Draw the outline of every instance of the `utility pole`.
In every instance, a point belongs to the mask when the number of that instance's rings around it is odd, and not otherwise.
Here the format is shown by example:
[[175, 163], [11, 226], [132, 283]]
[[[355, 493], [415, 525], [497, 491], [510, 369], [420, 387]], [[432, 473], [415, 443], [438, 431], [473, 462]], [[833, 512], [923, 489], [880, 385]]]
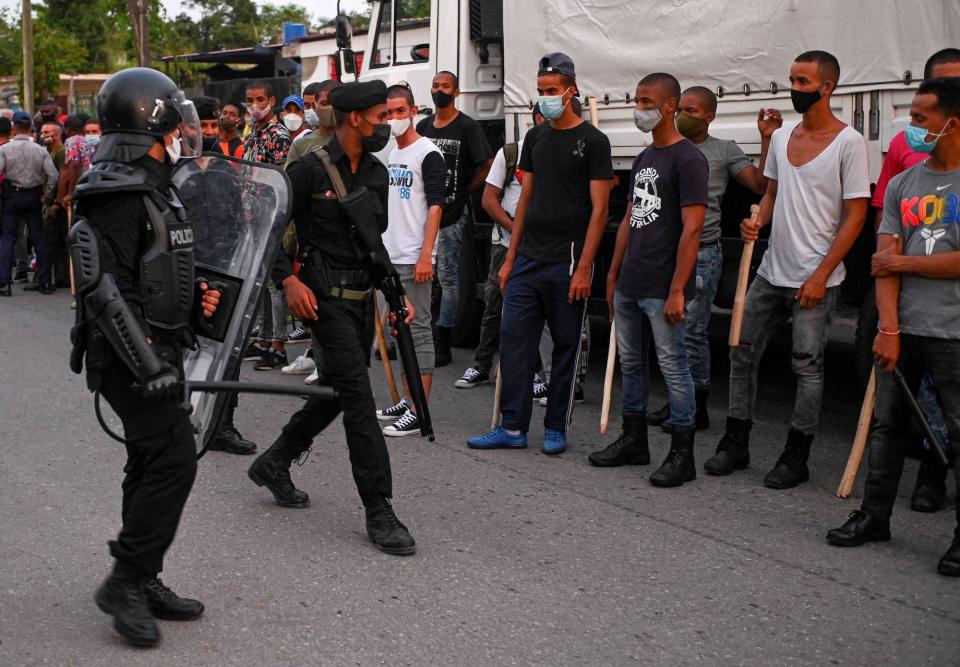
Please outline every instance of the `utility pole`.
[[151, 63], [151, 55], [149, 25], [149, 0], [127, 0], [128, 13], [130, 18], [138, 64], [142, 67], [149, 67]]
[[31, 0], [22, 0], [22, 33], [23, 55], [23, 98], [20, 106], [25, 110], [32, 113], [34, 101], [34, 77], [32, 13]]

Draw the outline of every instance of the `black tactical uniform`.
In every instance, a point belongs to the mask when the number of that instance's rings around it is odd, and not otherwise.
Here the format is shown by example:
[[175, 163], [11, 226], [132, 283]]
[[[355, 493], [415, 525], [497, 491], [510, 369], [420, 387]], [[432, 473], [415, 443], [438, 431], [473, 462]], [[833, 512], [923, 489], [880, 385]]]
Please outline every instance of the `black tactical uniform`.
[[109, 547], [115, 562], [113, 572], [96, 593], [97, 606], [114, 617], [114, 628], [134, 644], [153, 645], [160, 639], [154, 618], [190, 620], [203, 613], [202, 603], [179, 598], [156, 577], [163, 568], [163, 557], [172, 541], [198, 469], [191, 420], [180, 409], [181, 347], [190, 337], [187, 325], [197, 305], [193, 272], [192, 229], [169, 178], [171, 169], [165, 150], [160, 160], [147, 153], [170, 132], [185, 129], [188, 106], [177, 109], [184, 96], [170, 79], [155, 70], [132, 68], [116, 74], [105, 83], [96, 100], [104, 135], [94, 166], [80, 180], [75, 195], [76, 217], [68, 239], [77, 283], [78, 305], [71, 366], [78, 373], [85, 358], [88, 386], [107, 401], [122, 421], [127, 454], [123, 485], [122, 528]]
[[[311, 398], [288, 422], [277, 441], [248, 470], [253, 482], [267, 486], [282, 507], [305, 507], [310, 503], [307, 494], [293, 487], [289, 472], [290, 464], [310, 448], [313, 440], [342, 412], [354, 478], [366, 511], [368, 535], [375, 544], [387, 553], [408, 554], [415, 550], [414, 540], [395, 516], [389, 503], [392, 493], [390, 462], [385, 440], [376, 417], [376, 407], [367, 370], [373, 337], [373, 277], [370, 262], [360, 247], [351, 223], [341, 208], [332, 181], [317, 154], [312, 152], [290, 165], [288, 172], [293, 188], [293, 217], [296, 223], [302, 280], [317, 297], [317, 319], [309, 322], [313, 337], [323, 350], [324, 372], [339, 397], [330, 399]], [[365, 186], [371, 199], [369, 206], [381, 233], [387, 228], [388, 172], [381, 162], [365, 150], [354, 173], [339, 139], [340, 132], [359, 131], [368, 147], [390, 132], [387, 125], [362, 120], [359, 128], [341, 127], [325, 148], [350, 193]], [[386, 86], [379, 82], [347, 84], [330, 92], [330, 103], [342, 112], [363, 112], [386, 102]], [[289, 261], [282, 253], [273, 277], [279, 283], [294, 273]]]

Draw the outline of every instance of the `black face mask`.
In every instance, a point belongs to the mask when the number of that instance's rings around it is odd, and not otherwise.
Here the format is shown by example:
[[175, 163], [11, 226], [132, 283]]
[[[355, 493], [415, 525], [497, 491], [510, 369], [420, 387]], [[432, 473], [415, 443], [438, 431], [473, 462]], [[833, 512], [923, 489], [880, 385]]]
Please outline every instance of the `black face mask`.
[[812, 92], [805, 92], [791, 89], [791, 101], [796, 112], [802, 114], [807, 111], [823, 97], [819, 89]]
[[442, 91], [439, 90], [432, 92], [432, 98], [435, 104], [439, 108], [446, 108], [453, 102], [454, 98], [453, 96]]
[[389, 124], [373, 124], [363, 119], [368, 124], [374, 129], [370, 136], [361, 135], [361, 142], [363, 150], [369, 153], [377, 153], [385, 148], [391, 136], [390, 128]]
[[225, 132], [230, 132], [234, 131], [237, 127], [238, 123], [231, 118], [222, 117], [218, 119], [218, 124], [221, 130]]
[[217, 139], [209, 137], [202, 137], [202, 151], [205, 152], [213, 151], [215, 146], [217, 145]]

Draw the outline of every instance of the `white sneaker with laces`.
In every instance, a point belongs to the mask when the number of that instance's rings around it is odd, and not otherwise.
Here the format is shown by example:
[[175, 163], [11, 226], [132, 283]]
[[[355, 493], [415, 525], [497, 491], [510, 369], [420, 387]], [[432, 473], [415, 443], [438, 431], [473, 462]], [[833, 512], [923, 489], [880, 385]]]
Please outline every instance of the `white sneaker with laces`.
[[420, 435], [419, 421], [415, 413], [409, 410], [392, 424], [383, 429], [383, 435], [393, 437], [401, 437], [411, 435]]
[[284, 374], [293, 375], [308, 375], [317, 369], [316, 364], [313, 359], [309, 357], [304, 353], [296, 358], [293, 363], [283, 367], [281, 372]]
[[317, 384], [319, 380], [319, 374], [317, 370], [314, 371], [304, 379], [304, 384], [308, 385]]
[[383, 421], [394, 421], [404, 416], [408, 409], [408, 405], [403, 397], [398, 404], [382, 410], [377, 410], [377, 419]]

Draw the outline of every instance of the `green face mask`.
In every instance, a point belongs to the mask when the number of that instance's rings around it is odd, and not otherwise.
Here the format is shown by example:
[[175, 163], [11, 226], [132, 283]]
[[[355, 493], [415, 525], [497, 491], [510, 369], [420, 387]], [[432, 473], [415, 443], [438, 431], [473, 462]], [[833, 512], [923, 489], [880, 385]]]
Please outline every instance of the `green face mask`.
[[685, 137], [698, 136], [706, 127], [706, 122], [702, 119], [680, 112], [675, 117], [676, 126], [678, 131]]
[[320, 126], [327, 129], [333, 129], [336, 124], [334, 114], [334, 110], [332, 106], [326, 107], [317, 107], [315, 111], [319, 119]]

